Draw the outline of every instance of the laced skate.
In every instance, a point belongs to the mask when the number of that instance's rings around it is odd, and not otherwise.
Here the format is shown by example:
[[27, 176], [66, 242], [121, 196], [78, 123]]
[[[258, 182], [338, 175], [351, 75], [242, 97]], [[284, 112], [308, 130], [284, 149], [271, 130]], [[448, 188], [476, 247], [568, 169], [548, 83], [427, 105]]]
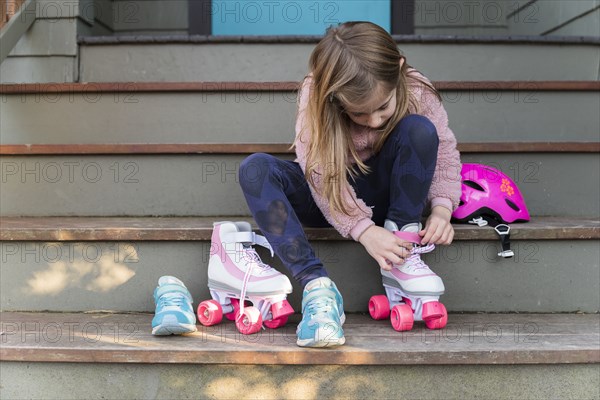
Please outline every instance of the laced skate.
[[[244, 334], [251, 334], [260, 330], [263, 324], [269, 328], [276, 328], [285, 325], [289, 315], [293, 314], [293, 310], [285, 298], [292, 290], [292, 285], [287, 277], [263, 262], [252, 245], [259, 245], [268, 249], [273, 256], [273, 251], [266, 238], [252, 232], [250, 224], [246, 222], [215, 222], [212, 236], [208, 274], [208, 284], [212, 299], [200, 303], [197, 312], [199, 321], [206, 326], [218, 324], [222, 319], [223, 315], [230, 320], [235, 320], [238, 330]], [[246, 301], [251, 302], [251, 306], [246, 306]]]
[[430, 252], [436, 247], [432, 243], [422, 247], [420, 237], [418, 233], [421, 229], [421, 225], [417, 223], [406, 225], [400, 231], [394, 222], [386, 220], [384, 227], [399, 237], [414, 244], [411, 254], [402, 265], [393, 265], [392, 271], [381, 270], [383, 285], [387, 294], [370, 297], [369, 306], [369, 312], [374, 319], [385, 319], [391, 316], [391, 321], [395, 330], [403, 331], [412, 329], [414, 321], [424, 321], [427, 327], [431, 329], [440, 329], [446, 326], [447, 320], [447, 312], [443, 304], [439, 302], [439, 297], [443, 294], [445, 289], [441, 278], [434, 273], [421, 258], [421, 254]]

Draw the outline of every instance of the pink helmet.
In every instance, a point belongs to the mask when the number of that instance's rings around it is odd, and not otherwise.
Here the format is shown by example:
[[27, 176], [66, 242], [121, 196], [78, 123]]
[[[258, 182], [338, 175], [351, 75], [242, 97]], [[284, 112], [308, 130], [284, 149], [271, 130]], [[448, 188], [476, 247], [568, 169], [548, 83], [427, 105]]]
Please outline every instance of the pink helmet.
[[471, 164], [467, 163], [462, 166], [461, 176], [462, 180], [462, 192], [458, 208], [454, 211], [453, 216], [456, 220], [464, 222], [485, 215], [492, 217], [503, 223], [524, 222], [531, 220], [523, 197], [515, 183], [504, 173], [494, 168], [480, 164]]

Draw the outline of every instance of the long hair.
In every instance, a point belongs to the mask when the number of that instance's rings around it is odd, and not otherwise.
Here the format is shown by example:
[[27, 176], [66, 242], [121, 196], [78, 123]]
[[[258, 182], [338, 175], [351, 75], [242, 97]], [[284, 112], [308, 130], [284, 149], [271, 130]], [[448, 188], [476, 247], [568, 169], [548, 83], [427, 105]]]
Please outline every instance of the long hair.
[[400, 59], [404, 58], [393, 39], [384, 29], [370, 22], [349, 22], [329, 28], [324, 37], [317, 45], [310, 56], [309, 67], [312, 74], [312, 82], [307, 109], [307, 127], [311, 133], [309, 140], [305, 173], [307, 181], [315, 189], [315, 179], [319, 179], [322, 184], [322, 195], [327, 199], [332, 211], [339, 211], [351, 216], [358, 205], [344, 204], [343, 191], [347, 189], [347, 177], [356, 177], [359, 171], [365, 175], [370, 170], [359, 157], [350, 134], [351, 121], [344, 109], [350, 105], [360, 105], [372, 96], [376, 88], [384, 89], [386, 94], [396, 89], [397, 104], [392, 117], [378, 130], [380, 134], [373, 150], [377, 153], [401, 118], [409, 114], [409, 108], [418, 111], [420, 106], [409, 89], [410, 81], [415, 78], [441, 98], [435, 89], [428, 83], [410, 75], [409, 69], [413, 69], [405, 62], [400, 67]]

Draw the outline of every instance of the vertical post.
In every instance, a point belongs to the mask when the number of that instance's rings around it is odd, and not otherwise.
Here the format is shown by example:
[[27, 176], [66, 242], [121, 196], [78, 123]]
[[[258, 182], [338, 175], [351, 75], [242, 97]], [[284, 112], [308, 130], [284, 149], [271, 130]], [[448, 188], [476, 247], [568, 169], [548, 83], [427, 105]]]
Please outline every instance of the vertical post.
[[20, 8], [24, 1], [25, 0], [0, 0], [0, 7], [1, 11], [0, 22], [0, 30]]
[[212, 35], [212, 0], [188, 0], [188, 33], [191, 35]]
[[410, 35], [414, 34], [415, 0], [391, 0], [391, 18], [392, 16], [391, 27], [391, 35]]

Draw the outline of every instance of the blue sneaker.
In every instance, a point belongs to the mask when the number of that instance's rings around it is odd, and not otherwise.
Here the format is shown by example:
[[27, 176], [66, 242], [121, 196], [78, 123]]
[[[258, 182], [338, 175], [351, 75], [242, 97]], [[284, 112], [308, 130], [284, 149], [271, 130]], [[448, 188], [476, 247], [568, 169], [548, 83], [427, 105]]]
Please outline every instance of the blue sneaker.
[[188, 290], [180, 280], [171, 276], [163, 276], [158, 280], [158, 285], [154, 292], [154, 299], [156, 306], [155, 316], [152, 321], [152, 335], [177, 335], [196, 331], [196, 317], [192, 305], [193, 300]]
[[297, 345], [303, 347], [329, 347], [342, 345], [345, 343], [345, 339], [342, 326], [345, 321], [345, 315], [343, 309], [343, 301], [341, 295], [333, 282], [328, 277], [322, 277], [310, 281], [306, 286], [303, 293], [302, 310], [303, 317], [297, 329]]

